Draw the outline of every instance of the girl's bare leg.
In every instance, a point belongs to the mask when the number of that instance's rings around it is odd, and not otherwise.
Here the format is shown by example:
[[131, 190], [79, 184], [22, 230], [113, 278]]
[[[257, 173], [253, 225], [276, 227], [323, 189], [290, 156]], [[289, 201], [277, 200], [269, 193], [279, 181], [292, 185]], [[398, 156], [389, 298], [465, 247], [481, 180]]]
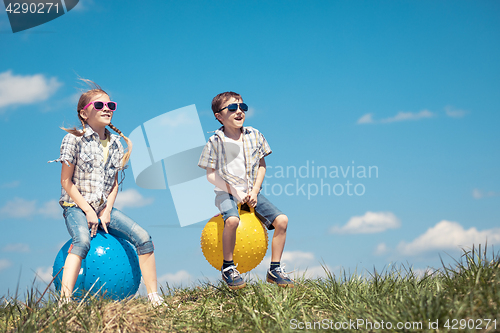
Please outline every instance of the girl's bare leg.
[[157, 277], [156, 268], [155, 257], [153, 252], [141, 255], [138, 256], [141, 271], [144, 281], [148, 294], [152, 293], [157, 292]]
[[63, 299], [68, 299], [71, 297], [79, 272], [81, 268], [82, 258], [74, 253], [69, 253], [66, 259], [64, 266], [63, 277], [62, 275], [61, 298]]

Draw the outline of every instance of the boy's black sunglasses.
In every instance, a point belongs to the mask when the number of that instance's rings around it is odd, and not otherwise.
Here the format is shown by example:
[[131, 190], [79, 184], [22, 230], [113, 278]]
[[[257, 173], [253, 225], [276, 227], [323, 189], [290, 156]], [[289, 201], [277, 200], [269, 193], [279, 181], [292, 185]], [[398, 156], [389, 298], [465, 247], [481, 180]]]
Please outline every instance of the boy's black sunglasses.
[[221, 109], [216, 112], [220, 112], [223, 110], [227, 108], [228, 110], [229, 111], [234, 112], [238, 110], [238, 107], [244, 112], [248, 111], [248, 107], [247, 104], [243, 103], [232, 103]]

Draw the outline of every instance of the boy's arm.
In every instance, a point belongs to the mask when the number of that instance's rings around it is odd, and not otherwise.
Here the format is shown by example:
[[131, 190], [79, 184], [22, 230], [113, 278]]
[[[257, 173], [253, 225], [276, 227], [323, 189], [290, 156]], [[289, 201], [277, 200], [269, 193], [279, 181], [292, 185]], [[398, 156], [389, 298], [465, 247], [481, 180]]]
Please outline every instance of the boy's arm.
[[255, 183], [252, 189], [248, 195], [246, 201], [250, 206], [255, 207], [257, 203], [257, 196], [260, 191], [265, 175], [266, 171], [266, 166], [265, 159], [263, 156], [260, 160]]
[[235, 196], [238, 201], [243, 203], [247, 201], [246, 200], [247, 194], [241, 191], [236, 189], [221, 178], [215, 170], [215, 169], [211, 168], [207, 168], [207, 180], [215, 186], [234, 196]]

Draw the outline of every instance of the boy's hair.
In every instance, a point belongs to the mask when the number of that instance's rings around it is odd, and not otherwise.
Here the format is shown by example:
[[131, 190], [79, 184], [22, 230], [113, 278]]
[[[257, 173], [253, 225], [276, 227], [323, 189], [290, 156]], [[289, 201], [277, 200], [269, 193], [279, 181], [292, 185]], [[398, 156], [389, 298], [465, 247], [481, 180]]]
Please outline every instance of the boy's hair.
[[[67, 128], [61, 127], [63, 130], [76, 136], [82, 136], [85, 132], [85, 120], [81, 116], [80, 112], [90, 101], [95, 95], [100, 95], [102, 94], [110, 96], [98, 85], [93, 81], [81, 78], [79, 79], [84, 82], [89, 86], [90, 90], [83, 92], [79, 99], [77, 106], [77, 112], [78, 118], [82, 125], [82, 130], [78, 130], [76, 126], [72, 128]], [[127, 143], [127, 150], [122, 160], [122, 168], [127, 164], [130, 157], [131, 152], [132, 148], [132, 143], [130, 139], [124, 135], [120, 130], [110, 123], [108, 126], [114, 131], [118, 133]]]
[[240, 94], [233, 92], [230, 91], [228, 92], [221, 93], [214, 97], [212, 101], [212, 110], [214, 114], [215, 115], [221, 108], [224, 103], [231, 98], [234, 98], [243, 102], [243, 100]]

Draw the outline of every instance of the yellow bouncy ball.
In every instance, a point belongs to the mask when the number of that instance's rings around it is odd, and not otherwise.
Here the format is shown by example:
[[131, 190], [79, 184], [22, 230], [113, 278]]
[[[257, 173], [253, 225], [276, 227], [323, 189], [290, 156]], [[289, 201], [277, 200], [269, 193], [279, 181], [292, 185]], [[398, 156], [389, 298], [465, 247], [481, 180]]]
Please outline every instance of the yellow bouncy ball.
[[[236, 240], [233, 258], [235, 264], [238, 264], [237, 268], [240, 273], [245, 273], [255, 268], [262, 260], [267, 252], [268, 242], [268, 235], [265, 227], [256, 216], [252, 207], [250, 212], [241, 209], [241, 205], [238, 206], [240, 217], [240, 222], [236, 232]], [[208, 221], [202, 232], [201, 239], [201, 248], [206, 259], [215, 269], [220, 270], [223, 264], [222, 236], [224, 227], [223, 216], [219, 214]]]

